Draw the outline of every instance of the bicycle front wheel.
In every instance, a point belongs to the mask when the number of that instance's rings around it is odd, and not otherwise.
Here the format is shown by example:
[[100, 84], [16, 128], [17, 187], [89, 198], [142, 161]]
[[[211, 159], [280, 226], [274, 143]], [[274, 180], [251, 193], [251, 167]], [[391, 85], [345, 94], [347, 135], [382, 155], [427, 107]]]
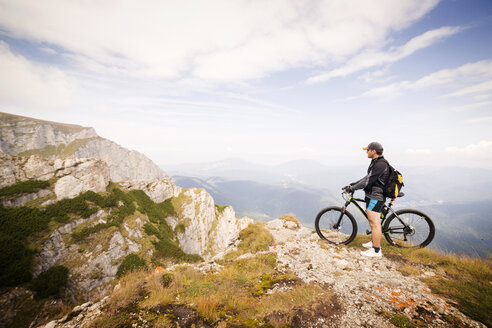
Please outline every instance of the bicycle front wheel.
[[318, 214], [315, 221], [315, 225], [316, 231], [321, 238], [333, 244], [349, 244], [355, 237], [357, 233], [357, 223], [353, 216], [346, 209], [342, 215], [342, 209], [339, 207], [330, 207], [324, 209], [320, 212]]
[[382, 229], [386, 240], [392, 245], [403, 248], [410, 248], [425, 247], [433, 240], [435, 233], [435, 228], [431, 219], [425, 213], [412, 209], [401, 209], [392, 214], [386, 221]]

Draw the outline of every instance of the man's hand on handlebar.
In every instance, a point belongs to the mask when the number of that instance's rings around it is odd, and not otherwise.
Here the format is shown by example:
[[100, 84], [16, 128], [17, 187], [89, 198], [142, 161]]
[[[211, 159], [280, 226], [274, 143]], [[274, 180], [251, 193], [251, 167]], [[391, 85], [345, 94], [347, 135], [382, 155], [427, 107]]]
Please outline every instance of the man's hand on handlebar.
[[354, 192], [354, 191], [350, 185], [348, 185], [342, 188], [342, 189], [344, 193], [350, 193]]

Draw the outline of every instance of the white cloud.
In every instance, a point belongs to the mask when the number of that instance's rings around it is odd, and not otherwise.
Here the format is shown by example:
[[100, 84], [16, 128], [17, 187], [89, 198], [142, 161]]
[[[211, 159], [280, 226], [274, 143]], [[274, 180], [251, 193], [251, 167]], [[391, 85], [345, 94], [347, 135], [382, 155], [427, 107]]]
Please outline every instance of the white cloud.
[[492, 89], [492, 59], [472, 63], [468, 63], [459, 67], [452, 69], [444, 69], [427, 75], [415, 81], [402, 81], [372, 89], [362, 94], [362, 96], [380, 97], [384, 98], [391, 97], [395, 97], [405, 92], [414, 91], [426, 90], [430, 88], [437, 88], [460, 89], [446, 96], [460, 96], [474, 93], [487, 92]]
[[[390, 33], [407, 27], [435, 7], [439, 0], [380, 0], [377, 5], [367, 1], [331, 1], [309, 0], [301, 2], [294, 0], [253, 1], [243, 0], [234, 1], [220, 0], [200, 2], [166, 1], [152, 1], [138, 2], [113, 0], [92, 2], [54, 0], [35, 2], [0, 0], [0, 26], [9, 37], [25, 39], [45, 45], [56, 45], [56, 49], [64, 49], [68, 57], [75, 63], [98, 73], [177, 79], [193, 78], [209, 81], [238, 81], [260, 78], [272, 73], [292, 68], [325, 66], [351, 56], [364, 49], [376, 49], [385, 43]], [[442, 37], [433, 34], [448, 34], [452, 32], [439, 29], [413, 39], [403, 47], [395, 50], [402, 57]]]
[[48, 54], [57, 54], [56, 50], [53, 49], [49, 47], [39, 47], [39, 51], [40, 50]]
[[492, 91], [492, 80], [488, 81], [485, 81], [485, 82], [470, 86], [446, 95], [444, 96], [447, 97], [455, 97], [460, 96], [477, 93]]
[[492, 158], [492, 141], [487, 140], [483, 140], [475, 144], [470, 144], [462, 148], [453, 146], [447, 147], [444, 151], [448, 153], [459, 154], [469, 156]]
[[484, 102], [473, 103], [460, 106], [456, 106], [452, 108], [451, 109], [451, 110], [458, 111], [467, 111], [474, 110], [486, 107], [488, 107], [492, 108], [492, 101], [482, 101]]
[[488, 116], [484, 117], [480, 117], [469, 119], [466, 121], [469, 123], [479, 123], [492, 122], [492, 116]]
[[323, 82], [335, 77], [343, 77], [361, 70], [385, 65], [393, 63], [411, 55], [419, 50], [427, 47], [443, 39], [456, 33], [462, 29], [459, 27], [444, 27], [434, 30], [428, 31], [412, 39], [402, 46], [393, 48], [388, 51], [374, 50], [367, 50], [348, 61], [347, 64], [339, 68], [311, 77], [307, 81], [307, 83], [318, 83]]
[[61, 70], [52, 67], [48, 67], [33, 63], [21, 56], [15, 55], [11, 52], [7, 44], [0, 41], [0, 99], [3, 105], [25, 106], [28, 107], [32, 106], [45, 108], [62, 107], [70, 104], [75, 85]]

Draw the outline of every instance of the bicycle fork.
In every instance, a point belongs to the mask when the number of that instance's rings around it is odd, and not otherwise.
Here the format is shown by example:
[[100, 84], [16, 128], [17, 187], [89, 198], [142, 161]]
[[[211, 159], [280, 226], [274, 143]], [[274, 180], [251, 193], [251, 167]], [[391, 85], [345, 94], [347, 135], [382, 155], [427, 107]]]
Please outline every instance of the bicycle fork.
[[349, 199], [342, 208], [340, 212], [340, 214], [339, 218], [336, 223], [333, 227], [334, 229], [339, 230], [341, 229], [341, 224], [343, 216], [345, 213], [347, 207], [350, 203], [350, 201], [352, 198], [351, 196]]

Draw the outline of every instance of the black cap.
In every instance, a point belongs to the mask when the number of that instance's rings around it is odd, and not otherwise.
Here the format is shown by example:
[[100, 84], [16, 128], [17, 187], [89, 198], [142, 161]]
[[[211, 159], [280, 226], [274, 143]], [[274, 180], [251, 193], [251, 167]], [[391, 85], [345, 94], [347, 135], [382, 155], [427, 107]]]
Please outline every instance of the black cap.
[[368, 150], [368, 149], [377, 151], [378, 152], [383, 152], [383, 148], [381, 144], [378, 142], [371, 142], [368, 146], [363, 148], [364, 150]]

